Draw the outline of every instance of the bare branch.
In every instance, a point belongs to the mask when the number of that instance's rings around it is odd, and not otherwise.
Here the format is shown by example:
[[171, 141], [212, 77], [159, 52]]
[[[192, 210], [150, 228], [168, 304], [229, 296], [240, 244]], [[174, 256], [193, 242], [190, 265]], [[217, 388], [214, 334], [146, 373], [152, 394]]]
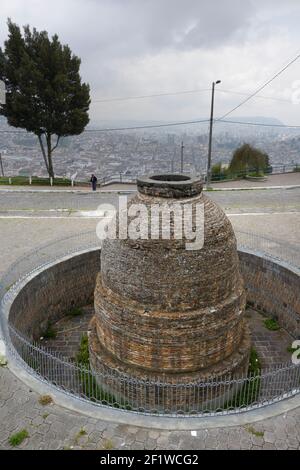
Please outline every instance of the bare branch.
[[51, 150], [52, 153], [57, 147], [59, 143], [60, 137], [62, 136], [57, 136], [57, 140], [56, 143]]

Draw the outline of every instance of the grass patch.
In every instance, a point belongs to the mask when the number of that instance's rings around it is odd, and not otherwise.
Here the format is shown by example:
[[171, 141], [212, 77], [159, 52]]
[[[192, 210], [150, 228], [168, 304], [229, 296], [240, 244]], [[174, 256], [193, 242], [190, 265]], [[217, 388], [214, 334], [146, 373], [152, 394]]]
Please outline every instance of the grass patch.
[[263, 321], [264, 325], [268, 330], [272, 331], [276, 331], [280, 329], [280, 327], [276, 319], [272, 318], [268, 318]]
[[87, 436], [87, 433], [85, 429], [83, 428], [82, 427], [76, 435], [75, 438], [75, 444], [79, 444], [78, 443], [81, 437], [85, 436], [86, 434]]
[[249, 362], [249, 366], [248, 373], [252, 374], [259, 374], [261, 370], [261, 364], [256, 350], [254, 349], [256, 348], [251, 348]]
[[15, 447], [21, 444], [25, 439], [29, 437], [28, 431], [25, 429], [22, 430], [12, 435], [11, 435], [9, 439], [9, 442], [12, 447]]
[[53, 403], [53, 400], [51, 396], [49, 395], [43, 395], [39, 397], [39, 400], [38, 400], [41, 405], [45, 406], [50, 404]]
[[87, 334], [83, 334], [81, 338], [80, 347], [79, 346], [79, 351], [77, 354], [76, 359], [77, 363], [86, 367], [89, 367], [90, 364], [89, 359], [89, 353], [88, 340], [88, 336]]
[[264, 436], [264, 432], [262, 431], [258, 431], [252, 426], [247, 426], [245, 427], [247, 431], [257, 437], [259, 437], [263, 438]]
[[[9, 181], [11, 180], [11, 184], [14, 185], [29, 185], [29, 176], [15, 176], [11, 177], [0, 177], [0, 185], [10, 185]], [[35, 185], [50, 186], [50, 178], [44, 177], [42, 177], [32, 176], [31, 181], [32, 179], [32, 185]], [[67, 186], [71, 186], [71, 180], [67, 178], [54, 178], [53, 181], [53, 185]]]
[[78, 307], [73, 307], [73, 308], [69, 310], [66, 314], [67, 316], [74, 317], [82, 315], [83, 313], [82, 309]]
[[110, 450], [114, 449], [114, 444], [112, 440], [111, 439], [107, 439], [103, 441], [102, 445], [102, 449], [106, 450]]
[[261, 378], [260, 380], [261, 364], [257, 352], [254, 348], [251, 348], [249, 360], [248, 375], [248, 379], [239, 390], [235, 393], [233, 397], [225, 403], [222, 409], [232, 409], [245, 407], [250, 405], [256, 401], [260, 390]]
[[50, 415], [48, 413], [44, 413], [42, 416], [43, 419], [45, 419]]
[[78, 431], [78, 436], [81, 437], [87, 434], [87, 433], [84, 428], [81, 428], [79, 432]]
[[5, 291], [8, 292], [14, 284], [15, 283], [13, 283], [9, 284], [9, 285], [5, 287]]
[[49, 323], [48, 323], [47, 327], [42, 336], [45, 339], [55, 339], [57, 335], [57, 334], [53, 326]]
[[300, 347], [298, 346], [299, 347], [294, 347], [291, 346], [287, 347], [287, 352], [292, 354], [293, 353], [299, 350]]
[[88, 339], [88, 334], [83, 334], [81, 338], [80, 347], [76, 357], [76, 361], [78, 365], [83, 366], [79, 371], [80, 380], [83, 389], [88, 397], [91, 401], [100, 402], [118, 408], [130, 410], [131, 409], [130, 405], [126, 404], [119, 404], [114, 396], [108, 392], [107, 392], [97, 383], [95, 378], [90, 368], [89, 350]]

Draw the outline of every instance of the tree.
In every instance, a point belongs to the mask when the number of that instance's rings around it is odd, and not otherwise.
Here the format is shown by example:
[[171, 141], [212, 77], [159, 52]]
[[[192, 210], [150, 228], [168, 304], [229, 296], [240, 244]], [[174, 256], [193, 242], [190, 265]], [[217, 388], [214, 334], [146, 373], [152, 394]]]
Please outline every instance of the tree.
[[247, 172], [253, 172], [257, 175], [263, 173], [268, 169], [269, 165], [269, 158], [267, 154], [256, 148], [250, 145], [245, 143], [234, 151], [229, 167], [229, 172], [232, 174], [236, 174], [240, 176], [245, 176]]
[[226, 169], [223, 167], [221, 162], [219, 162], [212, 165], [212, 180], [218, 181], [226, 178]]
[[70, 51], [69, 45], [62, 45], [55, 34], [50, 40], [46, 31], [38, 32], [35, 28], [31, 31], [29, 26], [25, 26], [23, 36], [19, 26], [8, 20], [9, 35], [4, 44], [4, 50], [0, 49], [0, 78], [6, 84], [6, 103], [0, 106], [0, 114], [6, 116], [8, 123], [12, 126], [25, 129], [29, 132], [33, 132], [38, 138], [48, 175], [54, 177], [52, 154], [58, 145], [61, 137], [81, 134], [89, 121], [88, 111], [90, 102], [89, 85], [81, 82], [79, 71], [81, 60]]

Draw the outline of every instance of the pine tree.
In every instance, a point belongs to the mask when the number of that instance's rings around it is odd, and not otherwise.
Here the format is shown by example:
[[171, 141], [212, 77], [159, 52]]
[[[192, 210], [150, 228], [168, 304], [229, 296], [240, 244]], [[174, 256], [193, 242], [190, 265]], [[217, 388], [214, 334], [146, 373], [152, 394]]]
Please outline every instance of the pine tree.
[[24, 129], [35, 134], [38, 138], [48, 175], [54, 177], [53, 161], [52, 155], [62, 136], [78, 135], [82, 133], [89, 120], [88, 112], [90, 102], [89, 85], [81, 82], [79, 71], [81, 60], [72, 53], [68, 45], [62, 45], [55, 34], [50, 40], [46, 31], [38, 32], [35, 28], [31, 31], [29, 26], [24, 27], [24, 33], [22, 34], [19, 26], [8, 20], [9, 35], [4, 44], [4, 50], [0, 49], [0, 79], [4, 81], [6, 88], [6, 103], [0, 106], [0, 114], [6, 116], [9, 125]]

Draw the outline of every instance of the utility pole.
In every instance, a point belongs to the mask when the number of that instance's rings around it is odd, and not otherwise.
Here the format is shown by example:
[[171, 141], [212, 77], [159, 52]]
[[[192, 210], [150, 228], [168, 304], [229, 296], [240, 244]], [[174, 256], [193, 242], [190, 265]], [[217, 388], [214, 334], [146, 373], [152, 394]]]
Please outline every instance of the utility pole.
[[221, 82], [222, 81], [218, 80], [217, 81], [212, 83], [212, 88], [211, 105], [210, 126], [209, 134], [208, 153], [207, 171], [206, 180], [206, 189], [209, 189], [211, 180], [211, 160], [212, 140], [213, 119], [214, 111], [214, 99], [215, 85], [221, 83]]
[[183, 159], [184, 145], [182, 140], [181, 145], [181, 173], [183, 173]]
[[174, 172], [174, 161], [176, 161], [176, 146], [174, 146], [174, 150], [172, 159], [171, 160], [171, 174], [175, 173]]
[[4, 177], [4, 169], [3, 168], [2, 155], [0, 151], [0, 163], [1, 169], [2, 177]]

